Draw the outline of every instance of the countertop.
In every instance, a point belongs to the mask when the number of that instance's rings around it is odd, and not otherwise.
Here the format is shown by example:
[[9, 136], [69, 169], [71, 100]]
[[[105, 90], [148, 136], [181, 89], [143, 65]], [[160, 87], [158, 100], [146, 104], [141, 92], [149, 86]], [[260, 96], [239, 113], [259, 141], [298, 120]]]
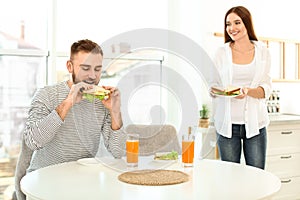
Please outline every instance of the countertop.
[[[269, 116], [270, 120], [270, 124], [277, 124], [288, 123], [286, 122], [291, 123], [300, 123], [300, 115], [291, 114], [283, 113], [279, 113], [277, 114], [270, 114]], [[212, 127], [214, 126], [214, 122], [212, 120], [210, 123], [211, 128]]]
[[271, 125], [274, 124], [279, 124], [288, 122], [289, 124], [292, 123], [300, 123], [300, 115], [288, 114], [283, 113], [281, 114], [273, 114], [269, 115], [270, 119], [270, 123]]

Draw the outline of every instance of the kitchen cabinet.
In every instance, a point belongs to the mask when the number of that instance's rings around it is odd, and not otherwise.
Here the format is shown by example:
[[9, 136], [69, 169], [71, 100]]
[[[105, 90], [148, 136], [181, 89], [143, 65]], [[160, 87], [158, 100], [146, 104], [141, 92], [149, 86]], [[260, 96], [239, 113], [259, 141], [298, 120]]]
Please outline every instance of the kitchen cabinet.
[[275, 195], [273, 199], [287, 200], [300, 199], [300, 136], [300, 116], [296, 115], [290, 115], [283, 114], [279, 115], [270, 115], [271, 122], [268, 128], [267, 149], [266, 170], [278, 176], [281, 180], [282, 185], [280, 191]]

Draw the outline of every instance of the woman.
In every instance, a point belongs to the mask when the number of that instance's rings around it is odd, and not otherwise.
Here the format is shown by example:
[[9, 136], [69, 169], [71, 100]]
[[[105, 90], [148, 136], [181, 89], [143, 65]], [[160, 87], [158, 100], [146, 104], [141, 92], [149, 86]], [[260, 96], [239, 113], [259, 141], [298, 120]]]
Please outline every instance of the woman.
[[242, 147], [247, 166], [249, 165], [264, 169], [265, 165], [266, 149], [266, 142], [267, 140], [266, 131], [269, 121], [265, 100], [269, 97], [271, 89], [270, 64], [270, 55], [268, 49], [263, 43], [258, 41], [254, 31], [251, 14], [245, 7], [237, 6], [228, 10], [225, 16], [224, 32], [225, 44], [216, 51], [215, 61], [216, 73], [213, 74], [210, 86], [216, 86], [225, 88], [231, 86], [240, 86], [242, 94], [233, 98], [215, 96], [211, 91], [211, 93], [214, 98], [214, 119], [215, 127], [217, 131], [218, 141], [217, 141], [220, 154], [222, 160], [240, 163]]

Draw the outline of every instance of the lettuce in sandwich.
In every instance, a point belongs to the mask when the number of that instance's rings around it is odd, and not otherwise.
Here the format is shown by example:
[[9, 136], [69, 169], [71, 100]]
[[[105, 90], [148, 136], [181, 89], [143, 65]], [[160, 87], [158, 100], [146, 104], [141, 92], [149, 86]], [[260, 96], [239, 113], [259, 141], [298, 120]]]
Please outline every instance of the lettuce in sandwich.
[[96, 99], [97, 99], [101, 100], [99, 101], [106, 100], [109, 98], [110, 90], [107, 90], [99, 86], [94, 86], [92, 89], [86, 90], [83, 91], [83, 98], [88, 100], [88, 101], [92, 102]]

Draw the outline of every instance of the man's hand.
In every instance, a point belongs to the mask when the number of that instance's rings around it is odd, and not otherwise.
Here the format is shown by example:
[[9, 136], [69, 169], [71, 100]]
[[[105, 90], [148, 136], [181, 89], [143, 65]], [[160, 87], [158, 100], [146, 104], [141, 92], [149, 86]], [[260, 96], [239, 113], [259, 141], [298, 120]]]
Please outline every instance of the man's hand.
[[63, 120], [64, 120], [68, 112], [72, 106], [76, 103], [80, 102], [82, 99], [82, 91], [88, 89], [92, 89], [93, 87], [94, 86], [83, 82], [80, 82], [80, 83], [69, 85], [71, 88], [69, 93], [67, 97], [61, 104], [56, 107], [56, 111], [61, 118]]
[[102, 100], [102, 102], [107, 109], [114, 113], [120, 112], [121, 103], [120, 94], [119, 90], [117, 88], [109, 86], [103, 86], [104, 89], [109, 90], [110, 90], [110, 94], [108, 99], [106, 100]]
[[123, 125], [121, 114], [121, 109], [120, 111], [121, 103], [121, 99], [119, 90], [117, 88], [109, 86], [103, 86], [104, 89], [109, 90], [111, 91], [110, 96], [107, 100], [102, 100], [102, 102], [106, 108], [110, 111], [112, 122], [111, 127], [113, 130], [117, 130], [121, 128]]
[[94, 88], [92, 87], [94, 86], [83, 82], [78, 82], [80, 83], [74, 84], [72, 85], [70, 91], [66, 100], [69, 101], [69, 102], [72, 106], [77, 103], [78, 103], [82, 100], [83, 96], [82, 94], [83, 90], [86, 90]]

